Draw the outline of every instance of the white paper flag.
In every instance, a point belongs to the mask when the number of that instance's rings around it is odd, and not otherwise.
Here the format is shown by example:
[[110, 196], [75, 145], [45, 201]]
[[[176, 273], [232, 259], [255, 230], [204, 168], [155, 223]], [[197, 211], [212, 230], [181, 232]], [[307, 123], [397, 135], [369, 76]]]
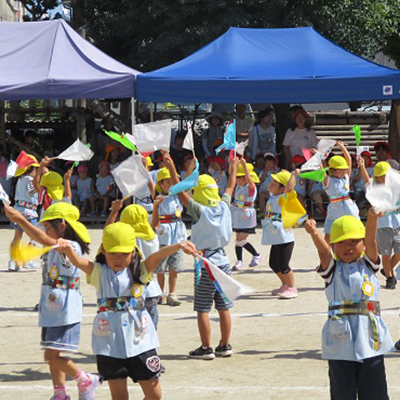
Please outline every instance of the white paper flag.
[[142, 161], [142, 157], [139, 155], [132, 155], [112, 171], [112, 175], [114, 176], [114, 179], [124, 198], [131, 196], [145, 187], [148, 183], [150, 176], [148, 172], [144, 167]]
[[336, 142], [337, 141], [330, 139], [326, 139], [324, 138], [320, 140], [317, 146], [317, 148], [318, 152], [322, 153], [322, 160], [326, 159], [330, 153], [333, 147], [335, 146]]
[[306, 171], [317, 170], [321, 168], [321, 165], [323, 154], [319, 152], [317, 152], [314, 156], [309, 159], [306, 163], [301, 166], [301, 171]]
[[242, 156], [243, 156], [245, 149], [246, 148], [248, 144], [248, 140], [244, 141], [246, 142], [242, 142], [240, 143], [236, 142], [236, 153]]
[[94, 153], [88, 146], [83, 143], [78, 139], [74, 143], [57, 157], [55, 158], [64, 160], [77, 162], [86, 161], [90, 160], [93, 157]]
[[170, 147], [171, 133], [171, 128], [172, 120], [161, 120], [163, 121], [152, 122], [154, 123], [140, 124], [134, 125], [132, 135], [134, 139], [134, 142], [140, 152], [147, 152], [154, 151], [162, 149], [168, 151], [169, 151]]
[[6, 206], [10, 206], [11, 203], [8, 195], [0, 183], [0, 201], [4, 201], [3, 202]]
[[8, 180], [14, 177], [15, 174], [18, 166], [16, 162], [11, 160], [7, 167], [6, 174], [6, 179]]
[[369, 152], [369, 146], [360, 146], [356, 148], [356, 153], [357, 159], [360, 157], [361, 153], [365, 151]]
[[185, 137], [182, 148], [189, 150], [193, 152], [194, 151], [193, 132], [192, 125], [190, 124], [188, 124], [188, 131]]

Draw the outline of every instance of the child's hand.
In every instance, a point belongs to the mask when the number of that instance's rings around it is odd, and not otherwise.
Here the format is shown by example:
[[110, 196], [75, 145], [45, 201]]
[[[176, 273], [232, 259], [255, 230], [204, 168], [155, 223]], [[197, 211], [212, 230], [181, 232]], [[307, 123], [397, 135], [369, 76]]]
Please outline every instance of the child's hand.
[[301, 170], [297, 168], [298, 169], [295, 169], [292, 173], [292, 175], [297, 176], [300, 174]]
[[53, 158], [50, 158], [46, 156], [46, 157], [43, 158], [40, 163], [40, 167], [46, 167], [52, 162]]
[[308, 234], [313, 234], [317, 232], [316, 221], [313, 219], [309, 219], [311, 220], [306, 221], [305, 225], [305, 229]]
[[359, 166], [361, 167], [365, 167], [365, 159], [364, 161], [363, 157], [360, 156], [357, 161]]
[[341, 148], [341, 149], [345, 147], [344, 143], [341, 141], [336, 141], [336, 145], [340, 148]]
[[372, 207], [370, 207], [368, 211], [368, 218], [376, 218], [376, 219], [383, 216], [384, 214], [384, 212], [378, 212], [380, 213], [375, 212], [374, 208]]
[[122, 199], [118, 200], [114, 200], [111, 205], [111, 211], [114, 212], [118, 212], [122, 209], [124, 200]]
[[198, 253], [195, 246], [192, 242], [188, 241], [184, 241], [184, 242], [179, 243], [184, 253], [189, 255], [196, 256], [198, 255]]
[[247, 168], [246, 161], [243, 157], [242, 157], [239, 162], [242, 166]]
[[317, 152], [318, 154], [318, 152], [317, 148], [313, 147], [312, 149], [311, 147], [311, 152], [314, 156]]
[[158, 206], [157, 207], [164, 201], [164, 197], [160, 195], [159, 195], [155, 198], [154, 202], [154, 206]]
[[170, 169], [174, 167], [174, 163], [171, 157], [167, 152], [164, 156], [163, 160], [164, 162], [165, 167], [170, 170]]
[[142, 159], [141, 160], [143, 165], [146, 170], [147, 168], [147, 158], [143, 156], [142, 155]]
[[67, 240], [60, 238], [57, 241], [57, 246], [56, 251], [57, 251], [64, 254], [68, 251], [71, 247], [70, 243]]
[[70, 169], [65, 173], [64, 178], [66, 181], [69, 181], [73, 173], [73, 168]]
[[12, 222], [16, 223], [20, 220], [24, 218], [20, 212], [12, 207], [4, 205], [4, 210], [6, 215], [9, 219]]

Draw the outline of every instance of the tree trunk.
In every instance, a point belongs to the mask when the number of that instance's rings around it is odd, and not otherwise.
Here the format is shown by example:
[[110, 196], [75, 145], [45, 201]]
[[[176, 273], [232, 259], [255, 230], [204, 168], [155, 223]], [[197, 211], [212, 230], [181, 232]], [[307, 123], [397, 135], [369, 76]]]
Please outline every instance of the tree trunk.
[[276, 123], [275, 127], [276, 131], [277, 141], [276, 145], [277, 151], [279, 155], [279, 166], [286, 166], [286, 161], [283, 152], [282, 142], [283, 142], [286, 132], [290, 124], [289, 116], [290, 110], [290, 104], [274, 104], [273, 106], [275, 111]]
[[391, 152], [392, 158], [399, 162], [400, 156], [400, 99], [395, 99], [397, 100], [392, 100], [391, 108], [389, 118], [389, 144]]

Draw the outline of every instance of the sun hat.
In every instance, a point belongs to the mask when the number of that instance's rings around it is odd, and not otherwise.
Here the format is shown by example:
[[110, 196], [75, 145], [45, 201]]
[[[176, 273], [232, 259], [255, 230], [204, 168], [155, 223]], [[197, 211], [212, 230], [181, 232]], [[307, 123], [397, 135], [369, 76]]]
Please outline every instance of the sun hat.
[[40, 186], [47, 188], [47, 193], [51, 199], [56, 200], [62, 200], [64, 193], [63, 178], [58, 172], [51, 171], [42, 175], [40, 181]]
[[291, 173], [285, 170], [281, 171], [276, 174], [271, 174], [272, 179], [273, 179], [279, 183], [284, 186], [286, 186], [291, 177]]
[[330, 241], [331, 243], [335, 243], [346, 240], [351, 239], [365, 239], [365, 228], [363, 224], [360, 220], [353, 216], [346, 215], [339, 218], [334, 221], [331, 228]]
[[136, 244], [136, 236], [134, 228], [130, 225], [122, 222], [118, 222], [109, 225], [104, 229], [102, 239], [102, 244], [105, 251], [111, 253], [131, 253], [134, 251]]
[[153, 240], [156, 235], [154, 231], [148, 221], [148, 213], [145, 208], [140, 205], [136, 204], [132, 204], [124, 208], [121, 214], [120, 221], [130, 225], [134, 228], [136, 236], [137, 237], [147, 241]]
[[380, 177], [386, 175], [388, 170], [392, 168], [390, 164], [389, 163], [385, 161], [381, 161], [376, 164], [374, 168], [374, 177]]
[[333, 156], [333, 157], [329, 159], [329, 168], [336, 169], [348, 169], [349, 167], [344, 157], [340, 156]]
[[[258, 183], [260, 182], [259, 178], [255, 172], [254, 171], [254, 167], [252, 164], [248, 163], [246, 163], [247, 168], [250, 174], [251, 179], [254, 183]], [[245, 176], [245, 174], [243, 166], [240, 164], [238, 167], [236, 175], [238, 177]]]
[[200, 175], [197, 186], [194, 187], [193, 200], [205, 206], [215, 207], [219, 204], [221, 200], [218, 191], [218, 186], [214, 178], [206, 174], [202, 174], [204, 175]]

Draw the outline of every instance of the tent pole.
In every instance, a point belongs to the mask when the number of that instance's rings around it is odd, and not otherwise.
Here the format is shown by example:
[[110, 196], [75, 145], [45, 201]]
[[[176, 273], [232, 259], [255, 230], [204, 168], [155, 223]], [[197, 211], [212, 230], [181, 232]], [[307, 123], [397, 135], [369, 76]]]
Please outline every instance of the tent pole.
[[133, 131], [133, 125], [137, 124], [136, 123], [136, 103], [135, 98], [131, 98], [131, 130], [131, 134]]
[[86, 130], [86, 124], [84, 111], [86, 103], [86, 100], [80, 98], [77, 102], [77, 108], [76, 119], [77, 127], [76, 125], [77, 131], [77, 138], [79, 138], [83, 143], [87, 143]]
[[4, 153], [6, 153], [6, 145], [5, 118], [5, 101], [0, 101], [0, 135], [1, 139], [0, 140], [1, 144], [3, 147]]

